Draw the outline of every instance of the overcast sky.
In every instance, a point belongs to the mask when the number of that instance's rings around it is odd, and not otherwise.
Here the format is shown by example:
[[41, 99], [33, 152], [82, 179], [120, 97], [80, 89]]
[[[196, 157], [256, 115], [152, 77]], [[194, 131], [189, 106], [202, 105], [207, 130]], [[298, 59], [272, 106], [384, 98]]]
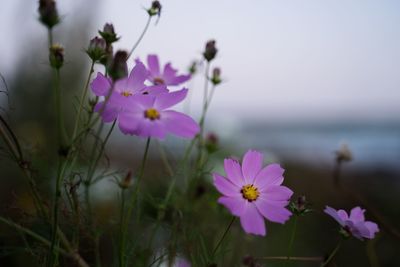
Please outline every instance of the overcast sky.
[[[135, 54], [143, 58], [149, 53], [158, 53], [163, 62], [171, 60], [173, 65], [184, 70], [192, 59], [200, 56], [206, 39], [215, 38], [220, 51], [214, 65], [221, 67], [226, 82], [218, 88], [210, 112], [217, 118], [240, 116], [276, 120], [283, 119], [294, 120], [303, 119], [334, 120], [338, 119], [361, 120], [400, 119], [400, 0], [370, 0], [276, 0], [272, 1], [262, 0], [243, 1], [221, 0], [164, 0], [161, 18], [157, 26], [153, 24]], [[117, 47], [129, 49], [143, 28], [147, 17], [142, 8], [149, 6], [150, 1], [119, 0], [87, 1], [64, 0], [59, 3], [60, 13], [64, 15], [64, 24], [73, 24], [76, 17], [94, 15], [94, 23], [89, 27], [93, 34], [106, 22], [113, 22], [117, 31], [123, 37]], [[0, 13], [0, 71], [7, 76], [12, 70], [19, 49], [36, 33], [46, 38], [44, 30], [37, 21], [36, 1], [18, 0], [1, 0]], [[201, 80], [195, 80], [195, 99], [200, 99]], [[55, 28], [56, 34], [61, 34], [62, 27]], [[11, 41], [5, 41], [5, 36], [10, 36]], [[95, 4], [94, 8], [87, 7]]]

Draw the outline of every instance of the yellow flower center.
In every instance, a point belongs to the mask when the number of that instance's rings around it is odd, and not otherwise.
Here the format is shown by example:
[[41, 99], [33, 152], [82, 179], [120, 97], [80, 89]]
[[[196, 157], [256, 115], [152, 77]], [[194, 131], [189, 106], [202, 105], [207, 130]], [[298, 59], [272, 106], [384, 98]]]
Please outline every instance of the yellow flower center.
[[254, 186], [249, 184], [242, 187], [241, 191], [243, 198], [244, 198], [250, 202], [251, 202], [257, 199], [259, 195], [258, 189]]
[[153, 121], [154, 120], [155, 120], [160, 118], [160, 114], [156, 109], [152, 108], [146, 110], [144, 116], [145, 114], [145, 118], [147, 118]]
[[157, 85], [164, 85], [165, 83], [163, 79], [159, 77], [155, 77], [157, 78], [154, 78], [154, 84]]
[[132, 95], [132, 93], [128, 91], [125, 91], [121, 92], [121, 95], [125, 97], [133, 96]]

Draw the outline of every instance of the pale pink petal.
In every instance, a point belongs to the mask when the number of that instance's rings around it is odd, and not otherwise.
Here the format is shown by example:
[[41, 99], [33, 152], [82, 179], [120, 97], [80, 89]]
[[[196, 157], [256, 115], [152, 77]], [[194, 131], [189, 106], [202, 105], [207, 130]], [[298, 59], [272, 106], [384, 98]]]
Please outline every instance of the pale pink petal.
[[242, 170], [240, 165], [236, 160], [230, 159], [225, 159], [224, 162], [224, 168], [227, 175], [227, 177], [231, 182], [240, 187], [244, 186], [245, 184], [242, 173]]
[[254, 204], [252, 203], [246, 202], [249, 204], [247, 204], [244, 212], [240, 217], [240, 219], [242, 227], [246, 233], [257, 235], [265, 236], [266, 232], [265, 224], [263, 216], [260, 213]]
[[262, 167], [263, 161], [263, 155], [259, 152], [251, 150], [249, 150], [244, 156], [242, 164], [242, 171], [245, 182], [249, 184], [253, 184], [255, 178], [260, 171]]
[[197, 135], [200, 130], [200, 128], [196, 121], [195, 121], [190, 117], [182, 113], [170, 110], [160, 112], [160, 120], [166, 130], [167, 131], [178, 136], [186, 138], [193, 138]]

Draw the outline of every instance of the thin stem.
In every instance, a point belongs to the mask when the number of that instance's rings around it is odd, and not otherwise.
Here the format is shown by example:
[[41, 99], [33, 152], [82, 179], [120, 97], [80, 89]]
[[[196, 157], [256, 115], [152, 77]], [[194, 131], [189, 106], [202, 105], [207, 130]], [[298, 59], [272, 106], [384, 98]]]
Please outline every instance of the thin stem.
[[125, 189], [122, 188], [121, 191], [121, 197], [120, 216], [120, 237], [119, 242], [120, 240], [119, 249], [119, 261], [120, 267], [123, 267], [124, 259], [125, 257], [123, 245], [124, 240], [123, 236], [124, 234], [122, 224], [123, 226], [124, 220], [125, 201]]
[[218, 249], [222, 243], [222, 242], [226, 236], [230, 229], [236, 218], [237, 217], [233, 217], [230, 222], [228, 226], [224, 232], [222, 236], [214, 249], [212, 253], [212, 258], [214, 258], [216, 253]]
[[[290, 257], [290, 260], [295, 261], [303, 261], [318, 262], [322, 262], [323, 260], [323, 258], [321, 257], [297, 257], [293, 256], [295, 257]], [[264, 257], [259, 257], [256, 259], [261, 260], [287, 260], [287, 256], [268, 256]]]
[[51, 28], [49, 28], [48, 31], [48, 43], [49, 49], [53, 44], [53, 33]]
[[340, 239], [337, 245], [326, 260], [319, 266], [322, 267], [323, 267], [328, 265], [336, 254], [340, 248], [342, 241], [342, 239]]
[[93, 61], [92, 60], [89, 73], [83, 90], [80, 98], [79, 107], [77, 117], [75, 123], [73, 132], [72, 136], [72, 140], [74, 140], [76, 136], [79, 125], [80, 119], [81, 114], [88, 90], [89, 84], [92, 74], [94, 70], [94, 66], [95, 62]]
[[148, 29], [149, 26], [151, 21], [152, 16], [149, 15], [148, 19], [144, 28], [141, 34], [136, 42], [133, 46], [128, 55], [128, 59], [131, 56], [135, 49], [136, 49], [143, 38]]
[[285, 266], [286, 266], [288, 262], [291, 258], [291, 257], [293, 246], [294, 241], [297, 228], [297, 223], [298, 217], [296, 216], [295, 215], [294, 219], [292, 232], [288, 248], [287, 261], [285, 264]]
[[[134, 192], [132, 194], [130, 201], [128, 205], [127, 216], [125, 217], [124, 224], [120, 227], [123, 227], [123, 232], [121, 244], [121, 249], [123, 254], [125, 255], [126, 245], [126, 238], [128, 235], [128, 230], [130, 219], [131, 221], [132, 212], [136, 204], [136, 203], [138, 196], [137, 196], [139, 189], [141, 180], [143, 176], [145, 167], [145, 162], [146, 164], [149, 149], [151, 138], [149, 137], [146, 142], [146, 144], [145, 149], [140, 168], [138, 174], [136, 185]], [[125, 266], [125, 256], [123, 256], [121, 266]]]

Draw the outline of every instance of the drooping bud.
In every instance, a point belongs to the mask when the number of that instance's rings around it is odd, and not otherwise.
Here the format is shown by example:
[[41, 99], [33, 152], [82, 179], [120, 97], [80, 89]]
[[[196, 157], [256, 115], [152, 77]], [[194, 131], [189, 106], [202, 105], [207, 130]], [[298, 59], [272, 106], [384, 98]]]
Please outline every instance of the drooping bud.
[[206, 43], [205, 50], [203, 53], [204, 58], [209, 62], [214, 59], [218, 51], [215, 45], [216, 43], [216, 41], [215, 40], [211, 40]]
[[50, 29], [59, 23], [60, 19], [59, 20], [58, 12], [56, 6], [56, 2], [53, 0], [39, 0], [39, 6], [38, 10], [39, 14], [39, 19], [44, 25]]
[[125, 176], [119, 183], [119, 185], [122, 189], [126, 189], [130, 187], [132, 184], [132, 173], [130, 170]]
[[302, 216], [312, 211], [309, 207], [310, 207], [310, 203], [307, 201], [305, 196], [303, 195], [301, 196], [299, 196], [295, 201], [291, 202], [290, 207], [290, 208], [294, 214], [298, 216]]
[[103, 31], [100, 31], [99, 29], [99, 33], [104, 40], [105, 40], [107, 44], [111, 44], [119, 40], [120, 39], [115, 32], [113, 24], [109, 23], [106, 23], [103, 28]]
[[108, 71], [109, 75], [114, 81], [124, 77], [127, 76], [128, 72], [127, 61], [128, 57], [128, 53], [125, 51], [120, 50], [118, 51], [117, 51], [108, 68]]
[[214, 68], [212, 72], [211, 83], [212, 81], [213, 85], [217, 85], [221, 83], [222, 82], [221, 77], [221, 72], [220, 68]]
[[208, 133], [205, 140], [205, 147], [208, 153], [213, 153], [217, 151], [219, 146], [219, 141], [218, 136], [214, 133]]
[[64, 61], [64, 49], [61, 45], [57, 44], [53, 44], [49, 49], [49, 57], [50, 65], [54, 68], [56, 69], [60, 69], [63, 65]]
[[87, 48], [86, 52], [91, 59], [95, 62], [100, 61], [106, 54], [106, 43], [104, 39], [96, 36], [95, 38], [94, 38], [90, 41], [88, 49]]
[[153, 1], [151, 6], [147, 11], [150, 17], [151, 16], [159, 16], [161, 15], [161, 11], [162, 7], [159, 1], [155, 0], [157, 1]]
[[342, 143], [339, 149], [340, 150], [335, 151], [336, 155], [336, 159], [338, 163], [339, 162], [346, 161], [347, 162], [352, 160], [353, 158], [352, 153], [347, 144], [343, 143]]

